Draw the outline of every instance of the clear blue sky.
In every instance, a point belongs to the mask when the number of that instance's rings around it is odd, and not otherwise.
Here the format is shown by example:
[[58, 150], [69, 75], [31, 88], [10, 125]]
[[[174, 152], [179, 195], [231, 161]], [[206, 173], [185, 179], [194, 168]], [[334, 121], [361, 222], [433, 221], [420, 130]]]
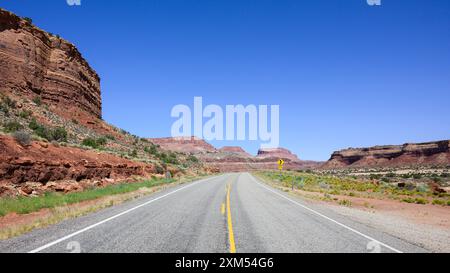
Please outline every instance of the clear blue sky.
[[[31, 17], [36, 25], [50, 32], [60, 35], [75, 44], [102, 79], [103, 115], [105, 120], [140, 136], [157, 137], [169, 136], [173, 120], [169, 113], [175, 104], [192, 104], [193, 96], [204, 96], [205, 103], [226, 104], [279, 104], [281, 109], [281, 146], [287, 147], [304, 159], [327, 160], [333, 151], [344, 148], [450, 139], [450, 0], [382, 0], [382, 7], [369, 7], [364, 0], [271, 0], [160, 0], [120, 1], [82, 0], [81, 7], [69, 7], [64, 0], [43, 1], [20, 0], [0, 0], [0, 6], [23, 16]], [[218, 146], [238, 144], [256, 154], [259, 142], [228, 143], [212, 143]]]

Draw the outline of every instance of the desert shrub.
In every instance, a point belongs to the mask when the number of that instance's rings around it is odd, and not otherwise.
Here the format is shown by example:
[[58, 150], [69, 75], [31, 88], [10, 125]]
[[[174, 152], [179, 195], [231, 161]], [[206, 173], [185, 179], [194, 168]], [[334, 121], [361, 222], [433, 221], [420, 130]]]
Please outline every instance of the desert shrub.
[[442, 205], [440, 206], [445, 205], [445, 201], [438, 199], [434, 199], [436, 200], [433, 200], [432, 204], [435, 205]]
[[30, 145], [31, 141], [31, 137], [27, 132], [23, 131], [16, 131], [13, 136], [14, 138], [19, 144], [23, 146], [27, 146]]
[[68, 134], [64, 127], [58, 127], [57, 128], [50, 130], [50, 141], [65, 142], [67, 141], [67, 136]]
[[159, 174], [163, 174], [165, 173], [165, 169], [160, 165], [156, 165], [155, 168], [156, 173]]
[[9, 107], [4, 103], [0, 103], [0, 111], [1, 111], [6, 115], [8, 116], [9, 114]]
[[72, 123], [73, 123], [77, 125], [79, 124], [78, 120], [74, 119], [72, 119]]
[[94, 148], [98, 148], [98, 145], [95, 139], [93, 138], [86, 138], [82, 141], [82, 145], [85, 146]]
[[24, 17], [23, 20], [24, 20], [30, 24], [34, 23], [33, 22], [33, 20], [32, 19], [28, 17]]
[[16, 105], [15, 101], [14, 101], [8, 97], [2, 97], [2, 101], [0, 103], [0, 111], [4, 112], [5, 114], [5, 115], [9, 116], [10, 109], [16, 107]]
[[393, 172], [389, 172], [391, 173], [386, 174], [386, 177], [392, 178], [396, 176]]
[[437, 176], [433, 176], [432, 179], [433, 182], [437, 183], [441, 182], [441, 178], [440, 178]]
[[424, 193], [429, 191], [429, 186], [425, 184], [421, 184], [417, 186], [416, 189], [419, 192]]
[[414, 199], [410, 198], [406, 198], [402, 199], [403, 202], [408, 203], [413, 203], [416, 201]]
[[136, 149], [132, 150], [129, 154], [130, 156], [135, 158], [138, 157], [138, 153]]
[[169, 153], [167, 157], [165, 162], [163, 163], [170, 164], [179, 165], [180, 163], [178, 159], [176, 154], [174, 153]]
[[3, 125], [4, 127], [5, 132], [10, 133], [12, 133], [20, 130], [24, 128], [23, 127], [20, 123], [15, 121], [11, 121]]
[[105, 137], [110, 140], [114, 141], [116, 138], [112, 135], [106, 135]]
[[32, 119], [30, 123], [29, 122], [29, 127], [36, 135], [49, 141], [66, 142], [68, 134], [64, 127], [50, 128], [48, 128], [45, 126], [37, 122], [36, 119]]
[[372, 180], [379, 180], [381, 177], [381, 175], [377, 174], [370, 174], [370, 177], [368, 177]]
[[383, 177], [381, 180], [381, 181], [386, 183], [390, 183], [390, 179], [386, 177]]
[[32, 100], [37, 106], [41, 106], [42, 105], [42, 101], [41, 97], [37, 96], [32, 99]]
[[97, 143], [99, 146], [103, 146], [107, 144], [107, 138], [105, 137], [101, 137], [97, 139]]
[[189, 161], [193, 163], [198, 163], [199, 161], [200, 160], [196, 157], [197, 156], [191, 155], [186, 159]]
[[160, 156], [157, 149], [156, 145], [152, 144], [151, 145], [150, 147], [146, 146], [144, 149], [145, 152], [149, 154], [153, 155], [159, 158]]
[[428, 204], [428, 201], [426, 199], [420, 198], [416, 198], [415, 201], [416, 204], [419, 204], [423, 205]]
[[34, 133], [38, 136], [45, 139], [51, 138], [49, 136], [50, 134], [48, 130], [45, 126], [39, 125], [36, 126], [38, 127], [33, 127], [36, 129], [33, 129]]
[[149, 151], [152, 155], [156, 155], [158, 153], [157, 146], [152, 144], [149, 149]]
[[85, 146], [90, 147], [96, 149], [98, 149], [107, 144], [107, 139], [103, 137], [97, 139], [88, 137], [89, 138], [86, 138], [82, 141], [82, 145]]
[[415, 179], [421, 179], [422, 177], [422, 175], [417, 173], [415, 175], [414, 173], [412, 177]]
[[39, 128], [40, 126], [35, 118], [34, 118], [30, 121], [29, 126], [29, 128], [34, 131], [35, 130]]
[[3, 100], [4, 105], [5, 105], [10, 108], [16, 108], [16, 102], [10, 98], [8, 97], [4, 97]]
[[19, 113], [19, 117], [24, 118], [22, 119], [27, 119], [32, 115], [32, 111], [24, 110]]
[[352, 206], [352, 202], [350, 200], [344, 199], [342, 200], [341, 200], [338, 202], [339, 204], [340, 205], [349, 207]]

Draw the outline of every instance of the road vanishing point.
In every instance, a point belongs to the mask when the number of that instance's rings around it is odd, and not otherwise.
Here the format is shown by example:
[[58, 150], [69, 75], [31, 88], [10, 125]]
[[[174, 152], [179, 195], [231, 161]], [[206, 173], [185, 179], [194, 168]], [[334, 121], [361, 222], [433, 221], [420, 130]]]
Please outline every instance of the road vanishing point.
[[231, 253], [299, 253], [363, 253], [380, 252], [385, 253], [426, 252], [425, 249], [336, 213], [322, 205], [307, 202], [300, 197], [275, 189], [265, 184], [249, 173], [231, 173], [204, 179], [170, 188], [154, 194], [105, 209], [82, 217], [66, 220], [55, 225], [36, 230], [16, 238], [0, 241], [0, 252], [43, 253], [71, 253], [76, 245], [82, 253]]

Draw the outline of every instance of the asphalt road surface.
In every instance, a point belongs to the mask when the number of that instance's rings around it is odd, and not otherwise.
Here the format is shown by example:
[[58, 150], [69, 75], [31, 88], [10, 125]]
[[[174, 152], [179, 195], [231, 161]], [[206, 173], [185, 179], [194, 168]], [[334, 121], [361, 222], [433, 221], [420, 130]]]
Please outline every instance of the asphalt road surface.
[[0, 252], [65, 253], [71, 252], [104, 253], [298, 253], [317, 253], [417, 252], [425, 252], [424, 249], [374, 229], [362, 223], [358, 223], [332, 212], [324, 207], [308, 204], [301, 199], [269, 187], [247, 172], [240, 174], [227, 174], [198, 181], [173, 188], [142, 198], [119, 205], [79, 218], [67, 220], [47, 228], [35, 230], [23, 236], [0, 242]]

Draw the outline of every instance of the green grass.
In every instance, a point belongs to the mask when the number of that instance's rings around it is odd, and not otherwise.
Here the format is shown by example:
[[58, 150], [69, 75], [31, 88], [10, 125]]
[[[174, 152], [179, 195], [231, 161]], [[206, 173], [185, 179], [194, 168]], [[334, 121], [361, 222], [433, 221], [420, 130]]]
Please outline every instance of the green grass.
[[0, 199], [0, 216], [4, 216], [10, 213], [26, 214], [38, 211], [47, 208], [53, 208], [77, 203], [90, 200], [94, 200], [102, 197], [127, 193], [139, 190], [141, 188], [151, 188], [166, 183], [171, 183], [176, 180], [156, 179], [134, 183], [126, 183], [108, 186], [103, 188], [98, 188], [81, 192], [67, 194], [53, 193], [48, 193], [42, 196], [32, 198], [28, 197], [10, 198], [4, 198]]

